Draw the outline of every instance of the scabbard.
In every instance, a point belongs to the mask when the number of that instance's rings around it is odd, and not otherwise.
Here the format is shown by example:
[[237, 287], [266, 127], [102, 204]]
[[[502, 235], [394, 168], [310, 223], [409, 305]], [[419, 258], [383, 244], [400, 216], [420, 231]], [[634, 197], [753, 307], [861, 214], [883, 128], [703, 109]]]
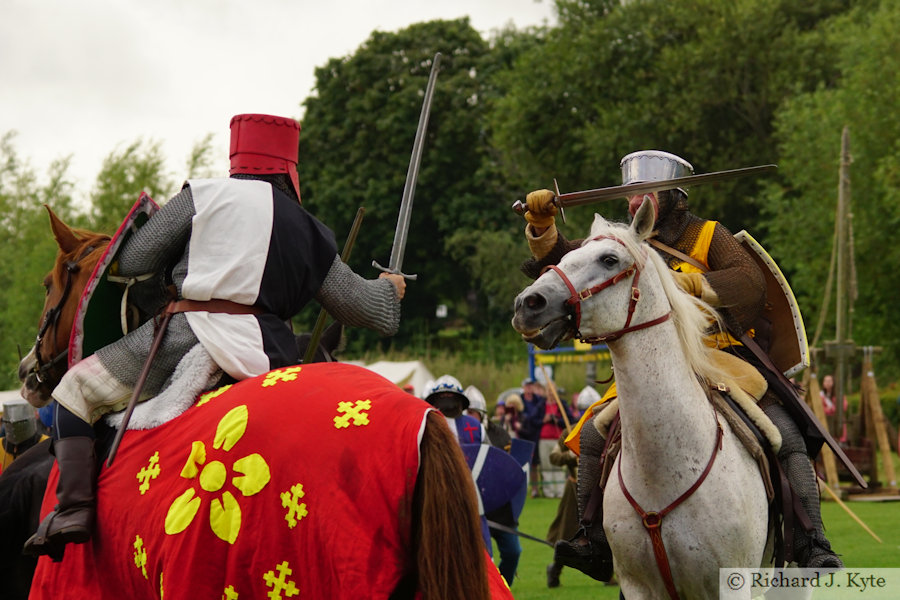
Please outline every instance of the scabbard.
[[[865, 489], [869, 486], [852, 462], [806, 403], [797, 393], [793, 385], [774, 364], [762, 348], [746, 333], [739, 338], [742, 344], [761, 361], [771, 376], [765, 378], [771, 382], [773, 377], [783, 393], [779, 395], [785, 407], [794, 417], [796, 421], [805, 423], [807, 427], [804, 437], [807, 441], [807, 449], [811, 457], [816, 456], [823, 443], [827, 445], [847, 469], [858, 484]], [[815, 438], [811, 446], [810, 437]]]

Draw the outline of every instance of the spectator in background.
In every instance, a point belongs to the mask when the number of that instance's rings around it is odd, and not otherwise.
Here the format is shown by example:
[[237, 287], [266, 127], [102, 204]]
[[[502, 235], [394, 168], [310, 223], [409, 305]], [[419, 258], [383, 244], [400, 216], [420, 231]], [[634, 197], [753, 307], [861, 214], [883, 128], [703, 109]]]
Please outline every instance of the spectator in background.
[[523, 409], [520, 419], [519, 437], [533, 443], [534, 447], [530, 469], [531, 497], [535, 499], [540, 493], [540, 439], [546, 408], [546, 398], [539, 392], [539, 384], [533, 378], [526, 378], [522, 383], [522, 391]]
[[[836, 392], [834, 388], [835, 384], [833, 375], [827, 373], [822, 379], [820, 393], [820, 397], [822, 401], [828, 430], [833, 435], [841, 442], [847, 442], [847, 437], [846, 418], [844, 421], [843, 427], [841, 432], [837, 432], [837, 403], [835, 398]], [[845, 416], [848, 409], [848, 402], [846, 396], [844, 396], [843, 403], [843, 409]]]
[[[464, 392], [469, 401], [468, 415], [477, 419], [486, 427], [487, 435], [491, 445], [509, 453], [512, 441], [509, 433], [498, 424], [486, 418], [486, 404], [483, 394], [474, 386], [468, 386]], [[498, 569], [511, 588], [522, 551], [517, 534], [507, 531], [503, 531], [489, 525], [490, 535], [496, 543], [500, 557]], [[495, 523], [514, 530], [519, 525], [510, 502], [493, 511], [485, 514], [488, 523]]]
[[24, 400], [13, 400], [2, 404], [2, 422], [3, 436], [0, 440], [0, 474], [8, 467], [13, 461], [30, 448], [48, 437], [41, 432], [36, 409]]
[[[565, 468], [566, 476], [562, 497], [558, 506], [556, 515], [549, 527], [546, 538], [549, 543], [554, 544], [559, 540], [569, 539], [575, 535], [579, 526], [579, 517], [576, 494], [577, 466], [577, 456], [569, 449], [565, 445], [566, 432], [563, 432], [558, 439], [556, 445], [549, 455], [549, 463]], [[560, 586], [560, 575], [564, 565], [555, 561], [547, 565], [547, 585], [550, 589]]]
[[576, 422], [575, 417], [568, 405], [561, 397], [566, 391], [559, 387], [555, 392], [547, 395], [545, 401], [545, 408], [540, 435], [541, 475], [541, 488], [544, 495], [548, 497], [559, 498], [563, 496], [566, 475], [561, 465], [552, 462], [550, 455], [557, 446], [558, 439], [562, 435], [568, 435], [570, 426]]
[[520, 416], [525, 408], [520, 394], [510, 394], [504, 399], [499, 399], [495, 410], [495, 415], [493, 419], [499, 424], [509, 433], [512, 438], [518, 438], [521, 425]]

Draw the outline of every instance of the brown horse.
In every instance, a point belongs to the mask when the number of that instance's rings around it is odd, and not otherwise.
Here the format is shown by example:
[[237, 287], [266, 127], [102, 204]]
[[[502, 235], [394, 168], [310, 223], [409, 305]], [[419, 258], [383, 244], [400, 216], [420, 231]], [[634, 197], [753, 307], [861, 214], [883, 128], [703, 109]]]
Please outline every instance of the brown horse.
[[[299, 573], [312, 556], [331, 581], [351, 580], [359, 575], [341, 572], [348, 555], [336, 555], [337, 540], [322, 537], [340, 508], [337, 503], [313, 505], [315, 484], [306, 487], [310, 505], [307, 534], [300, 526], [285, 528], [285, 493], [278, 501], [277, 474], [287, 471], [286, 477], [305, 477], [311, 482], [335, 479], [333, 473], [314, 473], [312, 469], [326, 466], [333, 455], [341, 470], [363, 473], [392, 466], [367, 464], [378, 454], [364, 449], [413, 444], [412, 460], [418, 468], [399, 475], [406, 490], [384, 519], [367, 518], [382, 491], [367, 489], [353, 500], [355, 536], [405, 540], [383, 550], [384, 557], [366, 556], [379, 573], [389, 563], [397, 574], [382, 597], [455, 599], [512, 598], [485, 551], [480, 529], [477, 496], [466, 461], [444, 419], [425, 404], [374, 374], [355, 366], [331, 363], [282, 369], [206, 394], [184, 414], [153, 430], [127, 432], [122, 442], [123, 451], [114, 467], [101, 470], [98, 485], [98, 522], [91, 542], [67, 548], [65, 559], [57, 564], [42, 556], [35, 577], [32, 598], [66, 595], [76, 579], [84, 592], [98, 592], [122, 585], [136, 592], [149, 578], [148, 596], [162, 592], [165, 573], [166, 597], [178, 597], [176, 573], [201, 560], [204, 570], [219, 569], [214, 581], [245, 581], [247, 572], [259, 572], [255, 582], [289, 594], [287, 562]], [[67, 352], [78, 302], [94, 268], [108, 244], [110, 236], [68, 228], [48, 207], [52, 231], [60, 249], [54, 267], [44, 282], [47, 291], [37, 342], [18, 368], [24, 396], [37, 406], [45, 404], [68, 366]], [[231, 480], [237, 488], [210, 501], [209, 527], [187, 518], [210, 488], [203, 468], [197, 480], [202, 488], [198, 497], [172, 494], [176, 487], [183, 493], [189, 465], [201, 466], [207, 455], [197, 453], [198, 440], [181, 448], [172, 440], [201, 438], [210, 420], [219, 422], [210, 456], [233, 431], [235, 415], [242, 415], [247, 433], [240, 443], [246, 444], [252, 432], [259, 449], [246, 462], [234, 461], [233, 468], [244, 475]], [[413, 415], [420, 412], [421, 425], [408, 432], [382, 427], [389, 435], [370, 439], [356, 452], [336, 417], [327, 416], [340, 396], [368, 398], [372, 425], [379, 406]], [[136, 466], [150, 458], [151, 464], [166, 465], [158, 478], [142, 483], [158, 494], [143, 513], [135, 510], [146, 489], [132, 503], [122, 498], [123, 491], [135, 487]], [[259, 535], [240, 525], [241, 504], [256, 502], [248, 516], [258, 529], [279, 521], [282, 527], [266, 532], [250, 549], [241, 548], [233, 517], [237, 513], [240, 536]], [[262, 549], [276, 548], [286, 557], [284, 563], [262, 575], [263, 566], [251, 564]], [[122, 547], [146, 561], [120, 577], [108, 565], [122, 557]], [[158, 520], [158, 531], [144, 533], [143, 540], [159, 539], [158, 546], [137, 548], [134, 534], [127, 540], [121, 529], [153, 529]], [[313, 435], [317, 443], [313, 461], [297, 461], [298, 444]], [[266, 456], [264, 483], [244, 472]], [[45, 514], [54, 506], [55, 467], [41, 513]], [[279, 404], [259, 399], [278, 382], [282, 395]], [[170, 508], [164, 519], [150, 513], [158, 505]], [[332, 420], [335, 425], [313, 430], [313, 423]], [[227, 524], [213, 517], [223, 511], [231, 517]], [[380, 521], [380, 531], [365, 531], [371, 522]], [[223, 468], [220, 461], [209, 461], [210, 472]], [[355, 427], [373, 436], [378, 427]], [[293, 405], [274, 416], [265, 411]], [[312, 573], [305, 573], [311, 584], [321, 585]], [[397, 525], [401, 531], [387, 531], [385, 523]], [[82, 573], [87, 565], [96, 570], [93, 576]], [[247, 597], [262, 595], [245, 587]], [[364, 388], [351, 390], [352, 381]], [[275, 502], [261, 502], [269, 494]]]

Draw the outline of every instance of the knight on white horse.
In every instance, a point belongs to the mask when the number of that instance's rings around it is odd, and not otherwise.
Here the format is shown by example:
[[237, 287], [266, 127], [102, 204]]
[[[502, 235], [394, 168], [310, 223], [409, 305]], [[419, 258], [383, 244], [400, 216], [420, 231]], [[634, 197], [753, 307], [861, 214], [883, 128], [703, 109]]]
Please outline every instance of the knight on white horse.
[[[755, 334], [761, 345], [765, 346], [765, 330], [759, 326], [766, 299], [765, 279], [758, 266], [723, 225], [702, 219], [688, 212], [686, 191], [673, 189], [649, 195], [658, 216], [648, 235], [661, 244], [654, 244], [681, 288], [689, 294], [715, 307], [721, 320], [707, 337], [707, 344], [741, 360], [732, 362], [745, 372], [739, 375], [744, 381], [755, 371], [765, 374], [765, 367], [737, 339], [745, 333]], [[801, 502], [812, 527], [809, 532], [797, 525], [794, 532], [796, 562], [801, 566], [842, 567], [825, 536], [819, 509], [818, 487], [808, 454], [815, 456], [821, 444], [806, 442], [795, 420], [784, 406], [778, 390], [763, 382], [759, 405], [779, 430], [782, 440], [778, 458]], [[602, 475], [600, 459], [606, 441], [591, 422], [593, 411], [589, 411], [569, 440], [570, 447], [581, 454], [578, 481], [579, 512], [582, 517], [582, 529], [574, 539], [557, 543], [556, 561], [579, 569], [597, 579], [608, 580], [612, 574], [612, 557], [601, 522], [603, 503], [595, 500], [590, 504], [597, 514], [589, 514], [588, 505]], [[525, 233], [534, 257], [523, 265], [523, 271], [535, 279], [545, 267], [558, 264], [571, 251], [581, 246], [583, 240], [569, 241], [556, 229], [554, 195], [548, 190], [539, 190], [528, 194]], [[621, 161], [623, 184], [666, 180], [694, 173], [692, 166], [684, 159], [665, 152], [645, 151], [630, 154]], [[585, 335], [572, 330], [572, 319], [561, 318], [549, 322], [530, 340], [542, 347], [552, 347], [562, 339]], [[641, 195], [629, 198], [629, 209], [633, 216], [645, 198]], [[600, 403], [625, 393], [614, 384]], [[620, 386], [623, 368], [614, 359]], [[516, 302], [525, 301], [527, 289]], [[672, 369], [674, 365], [666, 364], [659, 368]]]

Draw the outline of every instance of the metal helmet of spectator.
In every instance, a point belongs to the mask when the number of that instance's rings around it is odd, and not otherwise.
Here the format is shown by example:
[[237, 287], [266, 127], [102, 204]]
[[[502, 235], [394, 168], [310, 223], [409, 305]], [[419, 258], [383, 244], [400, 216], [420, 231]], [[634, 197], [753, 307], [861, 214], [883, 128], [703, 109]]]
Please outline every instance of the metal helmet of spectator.
[[463, 389], [459, 381], [454, 377], [450, 375], [442, 375], [428, 387], [424, 400], [446, 414], [445, 409], [448, 405], [441, 401], [451, 400], [453, 404], [461, 404], [460, 411], [464, 411], [469, 407], [470, 402]]
[[2, 419], [5, 430], [5, 438], [9, 444], [19, 444], [32, 438], [37, 432], [37, 417], [35, 409], [24, 400], [20, 401], [11, 401], [3, 404], [3, 412]]
[[469, 409], [478, 411], [482, 415], [482, 419], [486, 414], [487, 410], [486, 405], [486, 401], [481, 391], [475, 385], [470, 385], [463, 391], [469, 401]]
[[600, 395], [591, 385], [586, 386], [579, 392], [576, 403], [577, 408], [582, 412], [587, 410], [594, 403], [601, 399]]
[[297, 171], [300, 127], [296, 120], [290, 118], [261, 114], [239, 114], [232, 118], [230, 124], [231, 135], [230, 142], [230, 174], [269, 175], [288, 174], [299, 201], [300, 198], [299, 179]]

